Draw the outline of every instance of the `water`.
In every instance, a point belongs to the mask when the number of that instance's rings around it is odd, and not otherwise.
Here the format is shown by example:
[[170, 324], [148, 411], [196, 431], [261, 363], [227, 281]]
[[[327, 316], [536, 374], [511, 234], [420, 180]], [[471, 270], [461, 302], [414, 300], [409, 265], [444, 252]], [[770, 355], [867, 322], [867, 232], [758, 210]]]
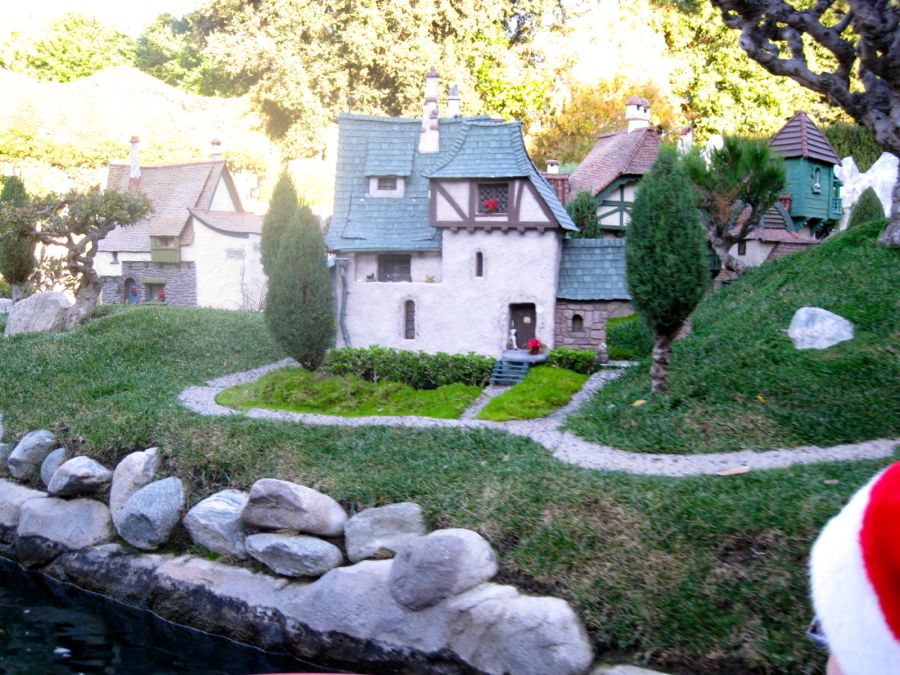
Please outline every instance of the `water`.
[[40, 576], [26, 573], [16, 564], [0, 559], [0, 675], [51, 675], [77, 673], [144, 675], [162, 675], [192, 673], [207, 675], [243, 675], [251, 673], [326, 672], [323, 668], [284, 655], [272, 654], [222, 638], [172, 624], [144, 611], [140, 611]]

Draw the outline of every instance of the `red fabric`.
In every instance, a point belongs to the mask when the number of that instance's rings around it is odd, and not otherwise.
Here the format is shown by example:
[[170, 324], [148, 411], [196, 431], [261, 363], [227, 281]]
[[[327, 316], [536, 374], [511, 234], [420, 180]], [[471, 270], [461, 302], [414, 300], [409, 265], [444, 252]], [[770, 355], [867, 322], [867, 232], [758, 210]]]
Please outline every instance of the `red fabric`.
[[860, 543], [867, 575], [874, 588], [887, 624], [895, 639], [900, 640], [900, 463], [896, 463], [888, 469], [872, 487], [860, 534]]

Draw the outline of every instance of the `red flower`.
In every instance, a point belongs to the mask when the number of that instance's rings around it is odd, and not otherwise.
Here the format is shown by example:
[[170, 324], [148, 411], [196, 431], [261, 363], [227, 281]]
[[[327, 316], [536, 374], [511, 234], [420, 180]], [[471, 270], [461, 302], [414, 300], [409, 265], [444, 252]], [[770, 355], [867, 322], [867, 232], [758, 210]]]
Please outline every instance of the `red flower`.
[[482, 202], [482, 208], [487, 212], [492, 213], [496, 212], [499, 208], [499, 200], [491, 198], [493, 199], [487, 199]]
[[158, 300], [161, 301], [165, 301], [166, 296], [165, 295], [165, 291], [161, 289], [158, 293]]
[[526, 347], [530, 350], [540, 349], [543, 345], [540, 340], [536, 338], [532, 338], [526, 343]]

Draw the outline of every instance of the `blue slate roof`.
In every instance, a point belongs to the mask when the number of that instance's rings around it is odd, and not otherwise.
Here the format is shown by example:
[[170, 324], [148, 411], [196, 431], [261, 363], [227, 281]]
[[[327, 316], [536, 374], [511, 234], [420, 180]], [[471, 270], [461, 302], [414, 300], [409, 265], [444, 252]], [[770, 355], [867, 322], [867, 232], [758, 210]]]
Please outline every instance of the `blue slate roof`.
[[627, 300], [631, 299], [626, 282], [625, 269], [625, 239], [567, 239], [563, 241], [562, 257], [560, 266], [557, 298], [578, 301]]
[[[420, 119], [374, 117], [344, 113], [339, 116], [339, 137], [333, 219], [326, 241], [328, 249], [344, 251], [435, 251], [441, 249], [441, 232], [429, 225], [429, 177], [454, 177], [468, 178], [528, 177], [562, 227], [568, 230], [577, 230], [553, 190], [526, 155], [520, 124], [497, 121], [484, 117], [439, 119], [440, 152], [419, 154], [418, 149]], [[369, 197], [367, 176], [396, 175], [405, 178], [403, 198]], [[468, 173], [454, 173], [465, 169]]]

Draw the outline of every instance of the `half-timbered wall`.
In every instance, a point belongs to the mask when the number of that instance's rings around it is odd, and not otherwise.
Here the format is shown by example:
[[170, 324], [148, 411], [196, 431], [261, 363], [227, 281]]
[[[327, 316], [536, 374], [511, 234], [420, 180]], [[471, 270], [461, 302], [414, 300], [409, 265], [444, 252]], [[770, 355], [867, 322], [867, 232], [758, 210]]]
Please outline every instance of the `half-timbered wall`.
[[[452, 227], [534, 228], [541, 229], [555, 227], [555, 219], [528, 179], [482, 179], [478, 180], [432, 180], [430, 186], [430, 223], [436, 227]], [[508, 185], [505, 211], [501, 209], [496, 213], [485, 212], [479, 197], [479, 185], [504, 185]]]
[[597, 196], [597, 214], [599, 226], [609, 228], [609, 233], [622, 232], [630, 221], [630, 212], [634, 202], [637, 188], [637, 181], [626, 179], [619, 179]]

